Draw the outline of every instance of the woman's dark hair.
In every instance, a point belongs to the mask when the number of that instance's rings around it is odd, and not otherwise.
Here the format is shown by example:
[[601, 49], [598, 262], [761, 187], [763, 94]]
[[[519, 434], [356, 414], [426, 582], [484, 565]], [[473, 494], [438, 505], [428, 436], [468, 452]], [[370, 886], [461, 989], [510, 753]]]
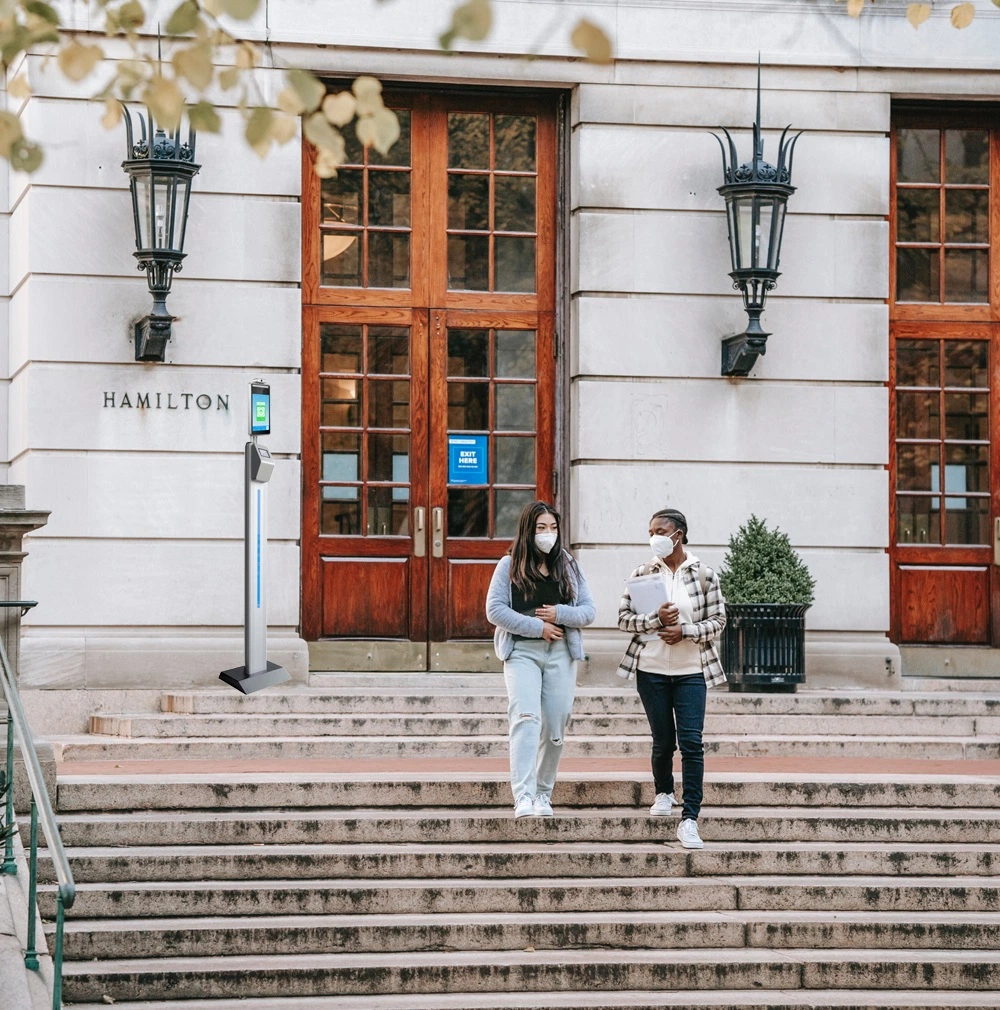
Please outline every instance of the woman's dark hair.
[[650, 520], [650, 524], [654, 519], [664, 519], [672, 523], [675, 529], [680, 530], [683, 534], [682, 541], [683, 545], [688, 543], [688, 526], [686, 518], [680, 511], [672, 509], [662, 509], [653, 514]]
[[[561, 518], [555, 508], [542, 501], [535, 501], [526, 506], [521, 513], [515, 538], [509, 550], [511, 557], [511, 581], [526, 598], [532, 595], [536, 587], [543, 579], [540, 567], [543, 562], [547, 565], [550, 577], [558, 584], [560, 595], [563, 599], [571, 598], [571, 585], [561, 539]], [[546, 556], [539, 551], [535, 544], [535, 528], [538, 518], [547, 513], [556, 519], [558, 536], [552, 551]]]

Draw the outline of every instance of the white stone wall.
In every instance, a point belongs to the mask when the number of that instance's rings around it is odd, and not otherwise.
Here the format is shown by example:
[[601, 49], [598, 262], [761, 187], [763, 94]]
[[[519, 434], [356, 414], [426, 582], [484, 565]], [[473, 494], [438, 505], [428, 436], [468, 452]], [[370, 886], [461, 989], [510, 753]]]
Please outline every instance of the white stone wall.
[[[642, 557], [647, 515], [667, 502], [688, 512], [695, 550], [718, 567], [728, 535], [752, 510], [787, 529], [818, 578], [818, 597], [809, 619], [818, 670], [883, 677], [888, 647], [887, 410], [888, 132], [891, 96], [995, 96], [1000, 10], [981, 0], [976, 24], [964, 33], [951, 30], [943, 7], [916, 33], [888, 0], [855, 21], [835, 2], [696, 0], [496, 1], [496, 28], [490, 40], [449, 58], [434, 50], [452, 1], [269, 0], [246, 35], [270, 43], [259, 87], [273, 97], [285, 66], [413, 81], [561, 87], [572, 92], [570, 319], [569, 323], [572, 535], [599, 599], [598, 629], [590, 636], [594, 656], [611, 657], [622, 645], [613, 627], [621, 579]], [[276, 657], [303, 673], [305, 653], [296, 631], [299, 611], [300, 157], [296, 142], [260, 161], [240, 140], [237, 112], [227, 108], [222, 137], [201, 137], [185, 267], [168, 301], [178, 320], [165, 364], [135, 364], [129, 328], [151, 304], [144, 280], [134, 268], [122, 128], [106, 134], [86, 88], [70, 86], [37, 56], [26, 64], [35, 96], [21, 110], [27, 130], [46, 141], [46, 166], [31, 179], [0, 172], [0, 416], [0, 478], [27, 485], [29, 506], [53, 509], [50, 525], [30, 540], [25, 590], [42, 602], [28, 621], [23, 673], [30, 684], [111, 688], [207, 682], [238, 661], [242, 530], [240, 475], [246, 381], [262, 374], [275, 389], [271, 623]], [[729, 281], [718, 147], [707, 130], [727, 125], [747, 156], [758, 51], [765, 63], [763, 112], [768, 155], [787, 122], [808, 130], [798, 146], [780, 282], [763, 320], [773, 335], [750, 380], [720, 378], [720, 338], [743, 327], [745, 316]], [[620, 59], [610, 68], [571, 58], [564, 26], [581, 13], [610, 30]], [[229, 411], [107, 409], [107, 391], [154, 394], [229, 396]], [[79, 29], [93, 29], [79, 3], [67, 5]], [[514, 58], [537, 41], [538, 59]]]

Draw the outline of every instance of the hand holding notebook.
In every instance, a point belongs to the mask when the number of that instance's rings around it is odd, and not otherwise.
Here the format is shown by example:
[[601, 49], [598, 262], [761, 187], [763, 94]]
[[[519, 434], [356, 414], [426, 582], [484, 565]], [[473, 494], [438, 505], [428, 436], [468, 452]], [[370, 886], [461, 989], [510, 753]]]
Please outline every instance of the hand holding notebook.
[[[662, 572], [655, 572], [650, 574], [636, 577], [625, 581], [632, 603], [633, 608], [637, 614], [649, 614], [658, 612], [661, 606], [670, 602], [668, 582]], [[654, 640], [658, 634], [654, 632], [642, 635], [644, 640], [649, 641]]]

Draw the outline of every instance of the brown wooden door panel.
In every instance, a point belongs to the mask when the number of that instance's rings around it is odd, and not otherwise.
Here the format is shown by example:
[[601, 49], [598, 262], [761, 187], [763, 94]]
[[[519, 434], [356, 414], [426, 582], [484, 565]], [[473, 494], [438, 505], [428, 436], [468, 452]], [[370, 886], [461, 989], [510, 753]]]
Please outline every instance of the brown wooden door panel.
[[900, 571], [901, 642], [909, 643], [987, 644], [989, 639], [989, 620], [990, 572], [988, 567], [951, 568], [947, 567], [913, 567], [902, 565]]
[[495, 560], [459, 560], [448, 558], [447, 563], [447, 621], [442, 638], [437, 640], [480, 640], [492, 637], [493, 630], [485, 615], [486, 598], [489, 585], [496, 564]]
[[[411, 626], [412, 562], [409, 557], [393, 558], [322, 558], [323, 597], [323, 621], [322, 634], [364, 638], [414, 638], [414, 630]], [[425, 634], [421, 628], [415, 630], [418, 638]]]

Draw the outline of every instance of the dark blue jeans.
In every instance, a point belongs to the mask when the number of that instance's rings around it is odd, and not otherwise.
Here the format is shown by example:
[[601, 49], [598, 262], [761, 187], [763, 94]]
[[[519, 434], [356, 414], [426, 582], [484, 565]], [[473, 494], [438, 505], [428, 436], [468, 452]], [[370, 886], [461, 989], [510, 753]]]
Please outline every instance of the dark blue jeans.
[[673, 756], [678, 744], [682, 755], [683, 804], [682, 819], [698, 819], [703, 798], [704, 762], [703, 732], [706, 708], [707, 686], [702, 673], [678, 677], [644, 673], [641, 669], [637, 673], [637, 689], [647, 716], [653, 739], [651, 764], [657, 793], [674, 793]]

